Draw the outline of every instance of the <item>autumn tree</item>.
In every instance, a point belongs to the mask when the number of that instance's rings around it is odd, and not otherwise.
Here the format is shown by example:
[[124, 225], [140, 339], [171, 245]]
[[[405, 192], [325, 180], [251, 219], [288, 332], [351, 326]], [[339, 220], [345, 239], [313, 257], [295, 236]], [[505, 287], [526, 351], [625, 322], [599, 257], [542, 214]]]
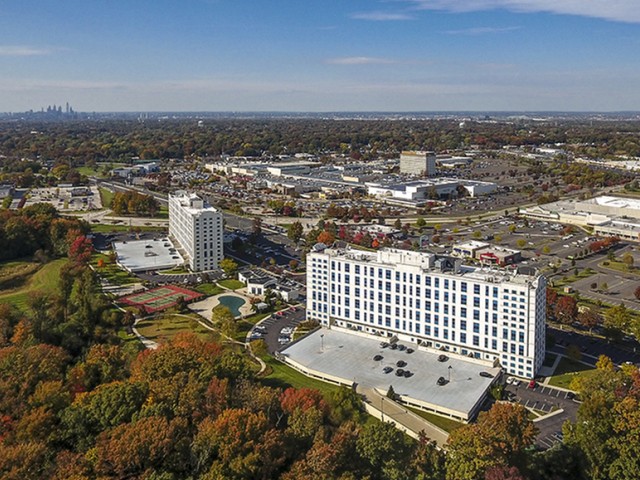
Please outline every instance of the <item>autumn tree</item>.
[[491, 467], [502, 466], [522, 468], [526, 467], [527, 456], [526, 451], [535, 441], [536, 429], [534, 425], [528, 418], [526, 409], [518, 404], [497, 403], [487, 412], [481, 412], [475, 424], [466, 425], [454, 431], [449, 438], [447, 464], [447, 480], [474, 480], [483, 475]]
[[574, 297], [570, 296], [560, 296], [557, 301], [555, 305], [554, 310], [556, 320], [560, 322], [565, 324], [569, 324], [576, 320], [578, 312], [577, 302]]
[[199, 424], [192, 448], [196, 471], [208, 478], [223, 478], [267, 480], [271, 479], [285, 461], [283, 440], [280, 432], [272, 427], [263, 413], [256, 413], [243, 409], [226, 409], [215, 419], [208, 418]]

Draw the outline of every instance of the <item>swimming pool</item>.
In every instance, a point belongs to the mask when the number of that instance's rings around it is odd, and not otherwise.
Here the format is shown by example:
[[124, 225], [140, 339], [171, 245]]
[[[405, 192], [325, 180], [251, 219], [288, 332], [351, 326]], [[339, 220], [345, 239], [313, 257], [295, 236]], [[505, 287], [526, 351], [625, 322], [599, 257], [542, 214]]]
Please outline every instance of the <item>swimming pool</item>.
[[240, 297], [228, 295], [223, 296], [217, 298], [220, 304], [226, 306], [230, 310], [234, 317], [240, 316], [241, 314], [239, 308], [246, 303], [246, 300]]

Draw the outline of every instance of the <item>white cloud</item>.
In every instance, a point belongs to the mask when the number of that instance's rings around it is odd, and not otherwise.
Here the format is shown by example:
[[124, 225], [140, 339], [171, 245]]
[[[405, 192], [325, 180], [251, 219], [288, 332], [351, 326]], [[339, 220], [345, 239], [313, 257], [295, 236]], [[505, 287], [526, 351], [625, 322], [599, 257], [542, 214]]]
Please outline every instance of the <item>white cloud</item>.
[[453, 12], [467, 12], [498, 9], [504, 9], [515, 12], [531, 13], [536, 12], [545, 12], [559, 14], [576, 15], [629, 23], [640, 23], [640, 1], [636, 0], [406, 0], [415, 5], [418, 9], [431, 10], [441, 10]]
[[394, 64], [398, 62], [390, 59], [375, 57], [355, 56], [357, 57], [342, 57], [329, 59], [325, 62], [329, 64], [340, 65], [362, 65], [385, 64]]
[[444, 32], [452, 35], [473, 35], [494, 34], [503, 33], [518, 30], [522, 27], [512, 26], [514, 27], [478, 27], [465, 29], [455, 30], [448, 30]]
[[351, 18], [359, 20], [378, 21], [398, 21], [413, 20], [414, 18], [413, 16], [403, 13], [386, 12], [378, 11], [374, 11], [368, 12], [355, 13], [351, 15]]
[[30, 46], [0, 45], [0, 56], [13, 56], [17, 57], [49, 55], [54, 51], [49, 48], [41, 48]]

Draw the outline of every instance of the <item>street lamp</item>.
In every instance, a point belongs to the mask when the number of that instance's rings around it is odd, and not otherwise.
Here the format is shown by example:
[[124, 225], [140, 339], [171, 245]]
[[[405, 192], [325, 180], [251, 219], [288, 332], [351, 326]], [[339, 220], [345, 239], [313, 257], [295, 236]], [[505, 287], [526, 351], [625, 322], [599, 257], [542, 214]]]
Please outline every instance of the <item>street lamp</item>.
[[323, 353], [324, 349], [324, 343], [323, 338], [324, 340], [324, 334], [322, 334], [320, 335], [321, 341], [321, 350]]
[[381, 397], [381, 421], [384, 422], [384, 397]]
[[450, 384], [451, 377], [451, 373], [452, 367], [450, 364], [448, 367], [448, 381]]

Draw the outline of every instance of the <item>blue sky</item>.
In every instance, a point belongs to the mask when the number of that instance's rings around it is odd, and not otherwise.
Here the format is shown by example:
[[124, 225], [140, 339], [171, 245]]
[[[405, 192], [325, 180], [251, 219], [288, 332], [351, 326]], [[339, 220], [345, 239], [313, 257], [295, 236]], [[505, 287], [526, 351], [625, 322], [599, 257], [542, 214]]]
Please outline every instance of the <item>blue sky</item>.
[[640, 110], [640, 0], [100, 0], [0, 0], [0, 111], [21, 111], [69, 101], [79, 111], [344, 111], [523, 110], [598, 111]]

